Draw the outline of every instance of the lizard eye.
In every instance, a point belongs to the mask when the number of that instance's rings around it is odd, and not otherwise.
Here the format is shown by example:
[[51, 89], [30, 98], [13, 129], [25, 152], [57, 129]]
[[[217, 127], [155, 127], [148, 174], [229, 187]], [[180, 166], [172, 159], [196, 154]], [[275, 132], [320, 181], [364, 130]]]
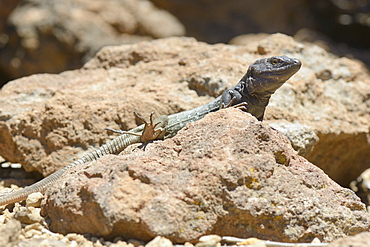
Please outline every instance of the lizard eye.
[[272, 65], [274, 65], [278, 64], [278, 60], [276, 59], [272, 59], [271, 62]]

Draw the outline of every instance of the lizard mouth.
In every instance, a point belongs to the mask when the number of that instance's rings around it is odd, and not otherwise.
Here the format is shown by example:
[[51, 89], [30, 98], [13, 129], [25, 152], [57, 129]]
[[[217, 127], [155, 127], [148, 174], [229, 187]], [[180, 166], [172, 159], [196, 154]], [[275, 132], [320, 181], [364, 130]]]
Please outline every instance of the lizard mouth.
[[286, 75], [290, 75], [290, 76], [295, 74], [301, 67], [301, 63], [298, 59], [294, 59], [292, 58], [290, 63], [278, 68], [274, 71], [271, 72], [272, 75], [278, 75], [276, 76]]

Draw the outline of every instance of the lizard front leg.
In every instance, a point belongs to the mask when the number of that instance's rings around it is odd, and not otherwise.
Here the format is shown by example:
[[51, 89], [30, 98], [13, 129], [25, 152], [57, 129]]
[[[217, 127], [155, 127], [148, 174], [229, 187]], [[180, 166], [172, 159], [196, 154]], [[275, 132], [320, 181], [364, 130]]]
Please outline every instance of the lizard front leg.
[[221, 100], [220, 109], [231, 107], [232, 107], [246, 111], [248, 103], [242, 100], [243, 98], [242, 94], [237, 90], [235, 89], [228, 89], [224, 91], [221, 97]]

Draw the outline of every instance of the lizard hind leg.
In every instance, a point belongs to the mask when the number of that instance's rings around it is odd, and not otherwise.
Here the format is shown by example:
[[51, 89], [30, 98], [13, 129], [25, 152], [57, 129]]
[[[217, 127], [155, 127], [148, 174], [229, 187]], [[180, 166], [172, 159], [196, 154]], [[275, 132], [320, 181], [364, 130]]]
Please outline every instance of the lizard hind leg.
[[[146, 119], [136, 112], [134, 112], [134, 115], [142, 121], [145, 125], [146, 126], [152, 126], [154, 125], [154, 128], [161, 123], [154, 124], [156, 125], [153, 124], [154, 120], [153, 119], [154, 111], [152, 111], [150, 117], [150, 123], [147, 123]], [[142, 136], [142, 134], [140, 133], [133, 132], [121, 130], [119, 128], [118, 130], [106, 127], [104, 130], [108, 130], [113, 132], [115, 133], [122, 134], [126, 134], [138, 136]]]
[[166, 131], [165, 128], [168, 122], [168, 117], [164, 116], [159, 116], [158, 118], [154, 119], [154, 111], [152, 111], [150, 115], [149, 123], [140, 115], [136, 112], [133, 113], [138, 117], [138, 118], [144, 122], [144, 128], [142, 133], [141, 134], [141, 140], [143, 143], [151, 141], [157, 139], [162, 139], [164, 136]]
[[141, 140], [141, 142], [145, 143], [156, 139], [161, 139], [164, 137], [165, 133], [165, 126], [167, 125], [168, 121], [168, 117], [163, 115], [159, 116], [158, 118], [154, 119], [154, 111], [152, 111], [150, 115], [149, 123], [148, 121], [147, 123], [146, 119], [136, 112], [134, 112], [135, 116], [141, 120], [144, 124], [144, 128], [142, 132], [133, 132], [129, 131], [117, 130], [109, 128], [105, 128], [105, 129], [116, 133], [123, 134], [127, 134], [132, 135], [139, 136]]

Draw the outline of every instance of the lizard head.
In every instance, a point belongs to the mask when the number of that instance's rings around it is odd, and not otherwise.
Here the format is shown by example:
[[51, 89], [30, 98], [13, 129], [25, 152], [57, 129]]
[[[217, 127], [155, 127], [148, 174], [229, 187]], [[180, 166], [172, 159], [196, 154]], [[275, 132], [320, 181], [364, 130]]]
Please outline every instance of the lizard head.
[[292, 76], [299, 70], [301, 66], [301, 62], [297, 59], [284, 56], [273, 56], [275, 57], [266, 58], [258, 60], [251, 64], [244, 78], [243, 78], [247, 83], [246, 85], [248, 93], [257, 95], [262, 94], [261, 96], [265, 96], [269, 97], [280, 87]]

